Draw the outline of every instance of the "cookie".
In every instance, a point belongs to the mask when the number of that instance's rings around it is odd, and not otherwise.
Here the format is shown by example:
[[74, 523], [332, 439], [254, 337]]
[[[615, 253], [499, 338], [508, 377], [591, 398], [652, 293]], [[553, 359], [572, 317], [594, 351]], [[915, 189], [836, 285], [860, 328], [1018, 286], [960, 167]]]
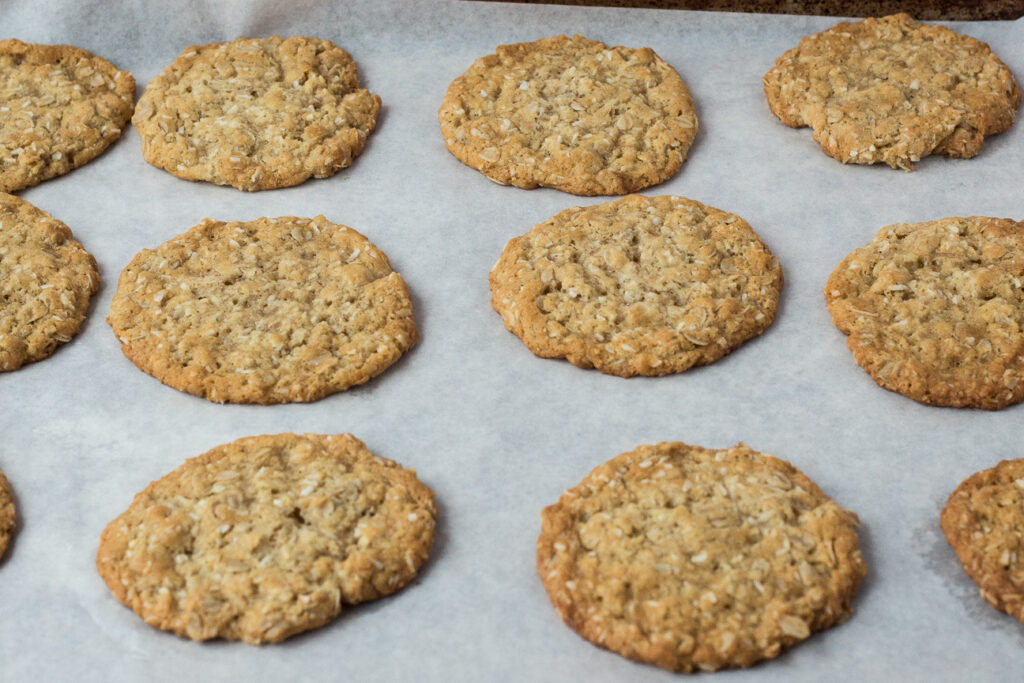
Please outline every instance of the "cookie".
[[143, 156], [149, 163], [183, 179], [229, 185], [245, 191], [264, 190], [298, 185], [311, 177], [326, 178], [349, 166], [362, 150], [369, 134], [374, 130], [381, 105], [380, 97], [360, 88], [356, 66], [350, 55], [332, 42], [315, 38], [274, 36], [267, 39], [240, 39], [232, 42], [189, 47], [164, 72], [149, 83], [132, 120], [142, 139]]
[[332, 621], [347, 606], [391, 595], [410, 582], [427, 558], [432, 544], [437, 514], [433, 492], [417, 479], [415, 472], [372, 453], [352, 435], [281, 434], [242, 438], [193, 458], [137, 494], [128, 509], [107, 526], [101, 536], [96, 563], [101, 576], [119, 601], [131, 608], [151, 626], [196, 640], [221, 638], [254, 644], [276, 642]]
[[368, 380], [384, 371], [417, 341], [409, 290], [400, 275], [392, 270], [385, 254], [357, 232], [319, 216], [313, 219], [290, 217], [257, 219], [249, 222], [222, 222], [208, 219], [155, 249], [139, 252], [121, 274], [108, 319], [125, 353], [138, 367], [171, 387], [218, 402], [263, 404], [314, 401]]
[[0, 558], [2, 558], [8, 547], [16, 525], [16, 512], [10, 485], [3, 472], [0, 472]]
[[1011, 126], [1022, 95], [1009, 69], [982, 42], [940, 26], [920, 25], [905, 13], [853, 23], [841, 23], [827, 31], [803, 38], [797, 47], [785, 53], [762, 79], [771, 112], [790, 127], [810, 126], [824, 153], [844, 163], [870, 164], [882, 162], [894, 168], [913, 170], [915, 162], [930, 154], [943, 154], [949, 157], [968, 158], [978, 155], [985, 137], [1007, 130]]
[[698, 123], [690, 93], [677, 72], [648, 48], [610, 47], [579, 35], [569, 38], [563, 35], [533, 42], [499, 46], [496, 53], [479, 59], [450, 85], [438, 115], [446, 145], [453, 156], [497, 182], [523, 188], [549, 187], [580, 195], [617, 195], [637, 191], [671, 178], [679, 170], [696, 135]]
[[847, 256], [830, 276], [824, 293], [834, 324], [848, 337], [847, 344], [855, 359], [880, 386], [926, 404], [996, 410], [1024, 400], [1024, 223], [1006, 219], [979, 217], [956, 217], [914, 224], [896, 224], [883, 228], [871, 243]]
[[941, 527], [968, 575], [980, 588], [981, 596], [995, 608], [1024, 623], [1024, 536], [1020, 533], [1024, 525], [1024, 458], [999, 462], [996, 467], [975, 473], [959, 485], [949, 498], [941, 514]]
[[742, 444], [726, 450], [711, 450], [679, 443], [663, 443], [626, 452], [598, 467], [542, 513], [542, 528], [537, 547], [538, 574], [562, 620], [587, 640], [631, 659], [678, 671], [715, 670], [725, 667], [745, 667], [776, 655], [814, 633], [849, 619], [851, 602], [866, 571], [859, 549], [856, 515], [840, 508], [790, 463], [754, 451]]
[[91, 296], [98, 290], [100, 281], [96, 261], [72, 236], [71, 230], [63, 223], [27, 202], [9, 194], [0, 193], [0, 372], [17, 370], [25, 364], [49, 357], [57, 347], [77, 334], [86, 315]]
[[535, 226], [529, 233], [509, 241], [490, 275], [493, 308], [503, 316], [506, 328], [522, 339], [531, 352], [544, 358], [563, 357], [576, 365], [623, 377], [665, 375], [712, 362], [764, 331], [774, 319], [783, 278], [778, 260], [742, 218], [682, 197], [664, 196], [650, 198], [636, 195], [595, 206], [570, 208]]
[[129, 72], [119, 70], [107, 60], [72, 46], [27, 44], [15, 39], [0, 40], [0, 191], [13, 192], [66, 173], [92, 160], [118, 139], [133, 112], [135, 81]]

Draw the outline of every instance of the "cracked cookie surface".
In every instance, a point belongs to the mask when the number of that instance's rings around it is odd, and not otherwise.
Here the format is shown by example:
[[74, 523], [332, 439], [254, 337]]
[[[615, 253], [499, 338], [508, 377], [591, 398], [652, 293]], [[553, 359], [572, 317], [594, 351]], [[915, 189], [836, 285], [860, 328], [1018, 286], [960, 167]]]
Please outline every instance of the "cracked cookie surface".
[[0, 472], [0, 558], [2, 558], [6, 551], [16, 526], [16, 511], [10, 486], [8, 481], [3, 472]]
[[932, 153], [967, 159], [978, 154], [985, 137], [1007, 130], [1011, 126], [1022, 95], [1010, 69], [994, 55], [987, 44], [944, 27], [919, 24], [904, 13], [855, 23], [841, 23], [827, 31], [803, 38], [798, 46], [784, 54], [762, 80], [770, 109], [784, 123], [792, 127], [810, 126], [823, 151], [843, 163], [871, 164], [883, 162], [894, 168], [913, 170], [915, 162]]
[[535, 355], [548, 358], [565, 358], [575, 365], [624, 377], [665, 375], [715, 361], [766, 329], [774, 319], [783, 278], [778, 260], [742, 218], [682, 197], [636, 195], [598, 205], [569, 208], [508, 243], [490, 275], [493, 308], [502, 315], [506, 328], [518, 336]]
[[0, 193], [0, 372], [17, 370], [25, 364], [49, 357], [60, 344], [67, 342], [77, 334], [86, 315], [91, 297], [98, 289], [100, 281], [95, 259], [72, 236], [71, 230], [64, 224], [31, 204], [12, 195]]
[[332, 42], [315, 38], [274, 36], [266, 39], [241, 39], [231, 42], [188, 47], [164, 72], [149, 83], [132, 120], [142, 139], [143, 156], [149, 163], [184, 179], [205, 181], [249, 191], [265, 190], [296, 185], [312, 177], [325, 178], [352, 164], [375, 127], [382, 100], [359, 86], [356, 66], [350, 55]]
[[941, 527], [969, 577], [979, 586], [982, 597], [995, 608], [1024, 623], [1024, 458], [1001, 462], [995, 467], [978, 472], [962, 482], [949, 498], [941, 514]]
[[118, 600], [135, 611], [148, 625], [196, 640], [222, 638], [254, 644], [276, 642], [334, 620], [343, 607], [393, 594], [411, 581], [427, 558], [433, 541], [437, 513], [432, 491], [417, 479], [415, 472], [374, 454], [352, 435], [279, 434], [244, 438], [210, 450], [149, 485], [102, 533], [96, 560], [98, 571]]
[[996, 410], [1024, 400], [1024, 232], [1024, 224], [1013, 220], [983, 217], [955, 217], [915, 224], [896, 224], [883, 228], [869, 245], [853, 252], [838, 265], [826, 284], [825, 297], [835, 325], [848, 337], [847, 344], [857, 362], [881, 386], [926, 404]]
[[119, 70], [108, 61], [84, 50], [69, 46], [27, 44], [15, 39], [0, 40], [0, 191], [13, 192], [66, 173], [92, 160], [118, 139], [133, 112], [135, 83], [129, 72]]
[[542, 529], [537, 546], [538, 573], [561, 619], [587, 640], [627, 657], [677, 671], [710, 670], [750, 666], [850, 617], [852, 600], [866, 571], [859, 549], [856, 516], [838, 506], [791, 464], [740, 445], [716, 451], [677, 442], [638, 447], [599, 466], [542, 513]]
[[126, 355], [141, 369], [174, 388], [219, 402], [264, 404], [313, 401], [364, 382], [384, 371], [415, 343], [417, 335], [408, 288], [400, 275], [392, 270], [385, 254], [358, 232], [319, 218], [263, 218], [248, 222], [220, 222], [209, 219], [155, 249], [141, 251], [123, 271], [107, 317]]
[[698, 125], [691, 95], [678, 73], [648, 48], [609, 47], [578, 35], [549, 38], [533, 42], [499, 46], [496, 53], [479, 59], [450, 85], [438, 115], [447, 148], [457, 158], [496, 182], [528, 189], [545, 186], [580, 195], [606, 195], [627, 194], [667, 180], [679, 170], [696, 135]]

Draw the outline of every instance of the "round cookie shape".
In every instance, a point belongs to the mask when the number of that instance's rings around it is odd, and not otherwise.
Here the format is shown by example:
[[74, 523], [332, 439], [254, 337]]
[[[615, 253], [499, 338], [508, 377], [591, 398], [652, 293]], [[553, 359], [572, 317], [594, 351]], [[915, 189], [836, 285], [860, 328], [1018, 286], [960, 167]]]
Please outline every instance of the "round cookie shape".
[[3, 472], [0, 472], [0, 558], [2, 558], [7, 549], [16, 526], [16, 511], [10, 486], [8, 481]]
[[359, 86], [356, 66], [350, 55], [332, 42], [316, 38], [275, 36], [265, 39], [241, 39], [231, 42], [188, 47], [167, 69], [148, 84], [132, 120], [142, 139], [143, 155], [148, 162], [182, 179], [228, 185], [248, 192], [298, 185], [311, 177], [326, 178], [349, 166], [362, 150], [369, 134], [374, 130], [382, 99]]
[[766, 329], [774, 319], [783, 278], [778, 260], [742, 218], [682, 197], [634, 195], [600, 205], [569, 208], [508, 243], [490, 275], [493, 308], [502, 315], [507, 329], [519, 337], [534, 354], [547, 358], [565, 358], [575, 365], [623, 377], [664, 375], [713, 362]]
[[119, 70], [107, 60], [72, 46], [27, 44], [16, 39], [0, 40], [0, 191], [13, 192], [66, 173], [94, 159], [118, 138], [131, 117], [134, 103], [135, 81], [129, 72]]
[[856, 361], [881, 386], [925, 404], [997, 410], [1024, 400], [1024, 243], [1024, 223], [1008, 219], [981, 217], [954, 217], [914, 224], [896, 224], [883, 228], [866, 247], [855, 250], [838, 265], [826, 284], [825, 296], [834, 324], [848, 337], [847, 344]]
[[17, 370], [25, 364], [49, 357], [59, 345], [68, 341], [77, 334], [86, 315], [91, 296], [98, 290], [100, 280], [95, 259], [72, 236], [71, 230], [63, 223], [27, 202], [9, 194], [0, 193], [0, 372]]
[[774, 656], [812, 634], [850, 618], [851, 602], [866, 571], [859, 549], [856, 515], [840, 508], [790, 463], [754, 451], [743, 444], [722, 451], [668, 442], [634, 449], [599, 466], [542, 513], [542, 528], [537, 547], [538, 573], [561, 619], [587, 640], [627, 657], [677, 671], [714, 670], [725, 667], [745, 667]]
[[437, 514], [433, 492], [417, 479], [415, 472], [372, 453], [352, 435], [281, 434], [242, 438], [189, 460], [136, 495], [128, 509], [108, 525], [102, 533], [96, 561], [99, 573], [118, 600], [132, 609], [151, 626], [196, 640], [222, 638], [254, 644], [276, 642], [332, 621], [343, 607], [391, 595], [410, 582], [427, 558], [432, 544]]
[[318, 218], [262, 218], [248, 222], [222, 222], [209, 219], [156, 248], [138, 253], [121, 274], [108, 319], [125, 353], [138, 367], [171, 387], [217, 402], [265, 404], [314, 401], [366, 381], [384, 371], [418, 340], [408, 288], [400, 275], [392, 270], [385, 254], [355, 230]]
[[496, 53], [476, 60], [467, 72], [451, 83], [438, 114], [445, 142], [452, 155], [496, 182], [526, 189], [549, 187], [579, 195], [619, 195], [637, 191], [671, 178], [680, 169], [699, 127], [691, 95], [677, 72], [648, 48], [611, 47], [576, 34], [572, 39], [564, 35], [526, 43], [498, 46]]
[[985, 137], [1007, 130], [1012, 124], [1022, 94], [1011, 72], [984, 43], [941, 26], [920, 25], [905, 13], [853, 23], [841, 23], [827, 31], [803, 38], [797, 47], [785, 53], [762, 79], [771, 112], [790, 127], [810, 126], [824, 153], [844, 163], [869, 164], [883, 162], [895, 169], [914, 170], [914, 163], [930, 154], [943, 154], [949, 157], [968, 158], [978, 155]]
[[1024, 526], [1024, 458], [1001, 462], [995, 467], [975, 473], [959, 485], [949, 498], [941, 514], [941, 527], [969, 577], [979, 586], [982, 597], [995, 608], [1024, 623], [1024, 539], [1020, 531]]

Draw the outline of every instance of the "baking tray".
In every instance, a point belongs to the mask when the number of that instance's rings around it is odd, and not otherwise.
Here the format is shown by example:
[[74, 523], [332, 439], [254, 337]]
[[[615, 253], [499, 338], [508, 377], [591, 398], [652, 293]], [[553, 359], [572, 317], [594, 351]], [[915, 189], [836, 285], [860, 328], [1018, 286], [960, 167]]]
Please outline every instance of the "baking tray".
[[[1024, 124], [990, 139], [975, 160], [925, 159], [912, 174], [881, 167], [843, 166], [822, 154], [807, 129], [790, 130], [769, 114], [759, 82], [765, 70], [803, 36], [830, 27], [835, 19], [460, 2], [93, 2], [8, 0], [0, 9], [3, 33], [31, 42], [75, 44], [104, 56], [145, 84], [189, 45], [252, 36], [307, 34], [334, 40], [355, 55], [365, 85], [384, 99], [379, 126], [356, 164], [332, 178], [257, 194], [177, 179], [144, 163], [134, 130], [90, 165], [19, 194], [67, 223], [99, 262], [103, 283], [81, 334], [51, 358], [0, 377], [0, 467], [11, 479], [23, 523], [0, 569], [0, 678], [4, 681], [272, 680], [447, 681], [671, 680], [673, 675], [592, 647], [559, 622], [536, 575], [534, 550], [541, 510], [600, 463], [639, 444], [675, 439], [714, 448], [740, 442], [791, 461], [863, 521], [861, 536], [869, 571], [850, 620], [751, 670], [719, 672], [715, 680], [1001, 680], [1024, 668], [1024, 628], [985, 605], [943, 539], [937, 516], [951, 490], [968, 474], [1020, 454], [1021, 406], [995, 413], [927, 407], [879, 388], [852, 360], [823, 303], [823, 285], [835, 264], [889, 223], [974, 214], [1023, 218]], [[623, 379], [532, 356], [490, 308], [487, 275], [507, 240], [566, 207], [607, 200], [497, 186], [447, 154], [435, 117], [448, 83], [498, 44], [576, 32], [614, 44], [652, 47], [681, 73], [696, 99], [701, 131], [680, 174], [647, 194], [680, 194], [743, 216], [780, 258], [786, 277], [778, 319], [766, 333], [710, 366], [667, 377]], [[438, 494], [441, 526], [432, 558], [414, 584], [393, 597], [348, 610], [333, 624], [275, 646], [191, 642], [150, 628], [113, 598], [93, 568], [99, 533], [145, 485], [192, 456], [244, 435], [285, 432], [353, 432], [377, 453], [413, 467]], [[208, 217], [226, 220], [321, 213], [368, 235], [410, 284], [422, 340], [401, 362], [370, 383], [312, 404], [264, 407], [214, 404], [167, 388], [126, 361], [105, 319], [119, 272], [137, 251], [155, 246]], [[1024, 76], [1024, 22], [951, 24], [988, 43], [1019, 77]]]

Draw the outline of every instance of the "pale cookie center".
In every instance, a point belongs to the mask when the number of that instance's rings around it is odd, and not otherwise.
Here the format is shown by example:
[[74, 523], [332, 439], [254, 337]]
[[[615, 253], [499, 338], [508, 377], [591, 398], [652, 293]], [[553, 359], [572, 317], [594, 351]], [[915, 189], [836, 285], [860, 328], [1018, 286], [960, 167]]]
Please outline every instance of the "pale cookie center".
[[870, 339], [875, 334], [885, 335], [883, 343], [894, 348], [908, 345], [933, 364], [958, 365], [968, 362], [985, 363], [1020, 351], [1024, 310], [1024, 261], [1013, 239], [988, 238], [963, 225], [945, 224], [938, 229], [895, 232], [863, 257], [852, 260], [850, 267], [860, 287], [859, 295], [865, 302], [874, 300], [870, 310], [860, 311], [855, 301], [850, 303], [860, 337]]
[[597, 342], [610, 342], [617, 336], [635, 334], [637, 328], [658, 329], [679, 333], [697, 347], [725, 341], [723, 316], [763, 319], [772, 293], [767, 291], [770, 273], [752, 274], [746, 268], [747, 251], [757, 246], [749, 239], [719, 239], [719, 230], [731, 221], [705, 220], [705, 216], [685, 210], [663, 218], [648, 214], [611, 218], [607, 224], [596, 220], [573, 229], [570, 242], [546, 232], [534, 238], [521, 260], [535, 271], [544, 287], [535, 302], [540, 311], [570, 329]]

